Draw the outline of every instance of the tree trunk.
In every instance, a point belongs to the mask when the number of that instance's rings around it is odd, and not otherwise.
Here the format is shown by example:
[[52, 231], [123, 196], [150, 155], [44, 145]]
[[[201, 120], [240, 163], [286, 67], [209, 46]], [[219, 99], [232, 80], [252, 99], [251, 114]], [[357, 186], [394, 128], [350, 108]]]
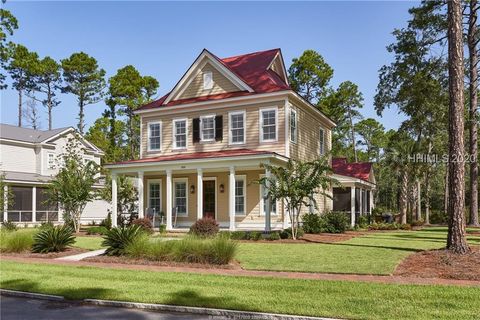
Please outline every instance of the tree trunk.
[[78, 127], [78, 131], [79, 129], [80, 134], [83, 134], [84, 128], [84, 105], [83, 100], [81, 97], [79, 100], [79, 116], [78, 121], [79, 119]]
[[449, 156], [448, 213], [449, 219], [447, 241], [447, 248], [457, 254], [464, 254], [470, 251], [466, 239], [464, 206], [465, 196], [465, 179], [464, 154], [464, 71], [463, 46], [462, 21], [462, 5], [460, 0], [451, 0], [447, 2], [448, 4], [448, 18], [449, 88]]
[[444, 213], [447, 214], [448, 208], [448, 191], [449, 177], [448, 166], [448, 162], [445, 167], [445, 177], [444, 194]]
[[[425, 177], [425, 219], [424, 223], [427, 225], [431, 224], [430, 223], [429, 217], [430, 211], [430, 186], [431, 188], [430, 181], [431, 170], [431, 166], [428, 162]], [[429, 160], [431, 155], [433, 146], [432, 147], [432, 142], [433, 141], [429, 140], [428, 147], [427, 155]]]
[[48, 89], [47, 97], [47, 101], [48, 119], [48, 126], [49, 130], [52, 130], [52, 111], [53, 107], [52, 102], [52, 95], [50, 87]]
[[349, 119], [350, 125], [351, 139], [352, 147], [354, 155], [354, 161], [356, 162], [358, 161], [357, 154], [355, 146], [355, 131], [353, 123], [353, 118], [351, 112], [349, 112]]
[[408, 195], [408, 178], [407, 173], [405, 169], [402, 169], [401, 175], [400, 188], [400, 201], [399, 205], [400, 211], [401, 221], [402, 225], [407, 223], [407, 217]]
[[416, 199], [417, 199], [416, 216], [416, 221], [420, 221], [422, 220], [421, 213], [421, 186], [420, 179], [417, 179], [416, 183], [417, 185], [416, 190], [417, 194]]
[[467, 39], [468, 43], [469, 57], [469, 75], [470, 79], [469, 90], [469, 96], [470, 100], [469, 107], [469, 144], [470, 166], [470, 225], [475, 226], [479, 226], [478, 207], [478, 181], [479, 175], [478, 170], [478, 161], [477, 157], [478, 151], [478, 125], [477, 118], [478, 96], [478, 58], [476, 33], [478, 32], [477, 19], [478, 4], [477, 0], [471, 0], [470, 5], [469, 26]]
[[22, 94], [22, 90], [18, 90], [18, 127], [22, 127], [22, 103], [23, 105], [22, 98], [23, 98]]

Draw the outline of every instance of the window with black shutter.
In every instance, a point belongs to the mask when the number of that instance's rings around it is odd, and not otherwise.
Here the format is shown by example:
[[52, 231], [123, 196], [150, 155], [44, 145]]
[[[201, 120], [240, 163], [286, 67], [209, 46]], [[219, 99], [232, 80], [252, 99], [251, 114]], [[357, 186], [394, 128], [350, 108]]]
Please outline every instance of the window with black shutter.
[[220, 115], [215, 117], [215, 140], [218, 141], [222, 141], [223, 139], [223, 116]]
[[192, 134], [193, 138], [193, 143], [199, 142], [200, 140], [200, 119], [198, 118], [194, 118], [193, 121], [193, 130]]

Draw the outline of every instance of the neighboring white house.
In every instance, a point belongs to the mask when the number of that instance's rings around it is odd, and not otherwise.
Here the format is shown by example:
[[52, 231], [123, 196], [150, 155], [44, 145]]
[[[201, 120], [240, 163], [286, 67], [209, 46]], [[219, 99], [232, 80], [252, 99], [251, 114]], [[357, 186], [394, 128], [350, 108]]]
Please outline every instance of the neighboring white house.
[[[25, 128], [4, 124], [0, 124], [0, 170], [5, 176], [6, 187], [3, 196], [7, 195], [7, 188], [9, 188], [13, 199], [7, 207], [3, 208], [3, 220], [28, 224], [33, 224], [48, 221], [56, 222], [62, 220], [62, 214], [57, 205], [47, 205], [46, 200], [46, 187], [51, 179], [59, 171], [57, 158], [62, 155], [69, 140], [75, 137], [75, 128], [69, 127], [44, 131]], [[81, 223], [86, 223], [94, 221], [99, 222], [106, 217], [111, 206], [108, 202], [101, 200], [94, 200], [87, 205], [82, 215]], [[104, 153], [81, 136], [82, 151], [79, 151], [85, 159], [100, 164], [100, 158]], [[99, 184], [98, 189], [104, 186]]]

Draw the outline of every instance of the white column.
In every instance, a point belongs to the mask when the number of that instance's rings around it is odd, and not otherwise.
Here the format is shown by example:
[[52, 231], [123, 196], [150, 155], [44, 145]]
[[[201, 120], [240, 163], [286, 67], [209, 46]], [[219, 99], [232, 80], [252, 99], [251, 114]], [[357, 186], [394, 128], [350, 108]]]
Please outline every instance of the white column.
[[371, 189], [369, 194], [370, 196], [370, 200], [369, 198], [370, 204], [370, 214], [372, 213], [374, 206], [374, 200], [373, 193], [373, 189]]
[[138, 201], [138, 217], [143, 219], [144, 215], [144, 172], [142, 171], [137, 172], [138, 177], [137, 181]]
[[355, 188], [353, 185], [351, 188], [351, 226], [354, 227], [355, 225]]
[[[270, 232], [271, 230], [271, 208], [270, 203], [271, 205], [271, 200], [270, 196], [261, 195], [264, 196], [265, 206], [265, 232]], [[266, 172], [265, 177], [266, 175], [267, 181], [265, 191], [266, 194], [269, 187], [269, 184], [270, 172], [267, 168]]]
[[283, 206], [283, 229], [284, 229], [288, 228], [289, 222], [289, 214], [287, 208], [287, 207], [284, 201], [282, 202]]
[[[229, 230], [234, 232], [235, 228], [235, 169], [232, 165], [230, 168], [229, 177]], [[246, 203], [245, 206], [246, 208]]]
[[32, 189], [32, 223], [35, 223], [36, 221], [36, 186], [33, 186]]
[[7, 221], [8, 219], [8, 185], [4, 185], [3, 193], [4, 201], [4, 206], [3, 210], [4, 212], [3, 217], [3, 221]]
[[112, 173], [111, 177], [112, 183], [111, 190], [112, 188], [112, 227], [117, 227], [117, 202], [117, 175]]
[[364, 200], [363, 202], [364, 194], [364, 190], [360, 188], [359, 193], [359, 213], [361, 217], [363, 214], [363, 210]]
[[203, 217], [203, 172], [201, 168], [197, 169], [197, 219], [202, 219]]
[[167, 230], [171, 230], [173, 229], [172, 222], [172, 171], [173, 170], [170, 169], [166, 170], [166, 228]]

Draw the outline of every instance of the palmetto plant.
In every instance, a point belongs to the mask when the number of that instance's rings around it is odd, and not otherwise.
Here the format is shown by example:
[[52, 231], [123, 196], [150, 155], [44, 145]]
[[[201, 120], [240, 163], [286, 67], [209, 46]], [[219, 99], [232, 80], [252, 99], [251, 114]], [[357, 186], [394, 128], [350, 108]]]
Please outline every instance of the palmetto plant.
[[69, 225], [59, 226], [45, 229], [37, 233], [34, 237], [34, 242], [32, 246], [32, 252], [38, 253], [42, 253], [57, 252], [63, 251], [69, 246], [75, 243], [75, 237], [73, 234], [73, 230]]
[[102, 243], [103, 246], [107, 247], [106, 252], [104, 252], [108, 255], [113, 255], [117, 256], [125, 254], [125, 250], [127, 246], [134, 242], [140, 235], [145, 234], [140, 225], [132, 225], [127, 227], [120, 227], [109, 229], [104, 236], [104, 240]]

